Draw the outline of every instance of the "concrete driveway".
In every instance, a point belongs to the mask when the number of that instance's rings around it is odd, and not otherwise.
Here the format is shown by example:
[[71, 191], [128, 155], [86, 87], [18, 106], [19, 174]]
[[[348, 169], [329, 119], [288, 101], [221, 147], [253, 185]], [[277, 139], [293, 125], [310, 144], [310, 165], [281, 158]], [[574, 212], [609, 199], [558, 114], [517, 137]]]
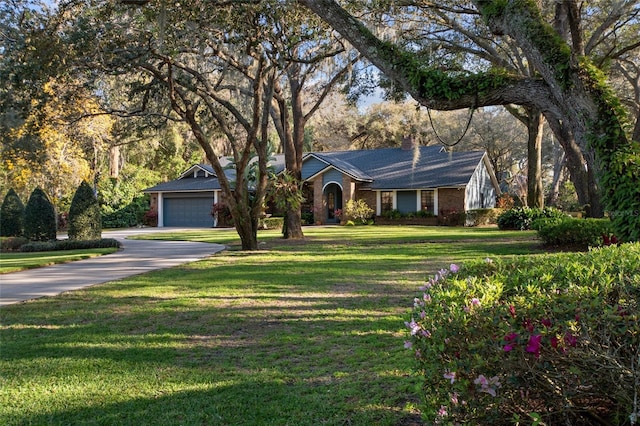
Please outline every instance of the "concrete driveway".
[[205, 258], [223, 250], [225, 246], [218, 244], [178, 241], [126, 240], [129, 235], [162, 232], [175, 232], [177, 228], [144, 228], [115, 231], [106, 231], [102, 233], [103, 238], [114, 238], [122, 242], [122, 250], [109, 255], [63, 264], [0, 275], [0, 306], [11, 304], [40, 297], [51, 296], [77, 289], [155, 270], [167, 268]]

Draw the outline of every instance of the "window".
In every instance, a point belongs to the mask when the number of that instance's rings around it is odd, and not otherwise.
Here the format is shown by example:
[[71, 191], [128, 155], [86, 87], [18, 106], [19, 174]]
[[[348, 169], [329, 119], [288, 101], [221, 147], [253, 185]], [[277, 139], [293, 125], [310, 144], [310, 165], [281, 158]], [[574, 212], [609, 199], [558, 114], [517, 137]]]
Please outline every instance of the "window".
[[421, 193], [421, 210], [426, 211], [430, 213], [434, 213], [434, 191], [432, 190], [422, 190]]
[[381, 213], [389, 212], [389, 211], [393, 210], [393, 192], [391, 191], [382, 191], [381, 194]]

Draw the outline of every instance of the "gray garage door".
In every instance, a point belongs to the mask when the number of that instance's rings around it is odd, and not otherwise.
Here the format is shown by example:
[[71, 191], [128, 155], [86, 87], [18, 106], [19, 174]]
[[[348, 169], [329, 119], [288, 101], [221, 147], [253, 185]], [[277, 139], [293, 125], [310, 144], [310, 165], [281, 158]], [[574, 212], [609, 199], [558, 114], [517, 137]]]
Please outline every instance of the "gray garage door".
[[213, 203], [213, 199], [209, 197], [205, 198], [165, 198], [163, 203], [164, 221], [164, 226], [171, 227], [213, 227], [213, 218], [210, 214]]

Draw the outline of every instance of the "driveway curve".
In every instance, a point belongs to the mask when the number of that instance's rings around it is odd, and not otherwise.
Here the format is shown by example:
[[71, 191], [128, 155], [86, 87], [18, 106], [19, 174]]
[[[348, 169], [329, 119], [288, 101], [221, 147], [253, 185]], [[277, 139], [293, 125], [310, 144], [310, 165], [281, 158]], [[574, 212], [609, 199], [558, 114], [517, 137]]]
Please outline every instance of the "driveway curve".
[[115, 253], [94, 258], [40, 268], [0, 275], [0, 306], [3, 306], [41, 297], [52, 296], [65, 292], [120, 279], [154, 270], [164, 269], [205, 258], [225, 249], [224, 245], [183, 241], [131, 240], [126, 237], [136, 234], [146, 234], [158, 232], [176, 232], [176, 228], [145, 228], [103, 232], [103, 238], [114, 238], [122, 242], [122, 249]]

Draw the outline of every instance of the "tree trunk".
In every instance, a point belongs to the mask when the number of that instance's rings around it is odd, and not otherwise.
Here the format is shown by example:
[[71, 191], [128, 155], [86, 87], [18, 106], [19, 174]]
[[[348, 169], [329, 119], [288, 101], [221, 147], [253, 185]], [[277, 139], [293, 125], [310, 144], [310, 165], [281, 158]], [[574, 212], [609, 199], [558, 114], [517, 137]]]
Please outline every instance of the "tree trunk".
[[544, 122], [543, 116], [541, 112], [536, 110], [528, 109], [527, 113], [528, 117], [528, 163], [527, 186], [527, 200], [528, 206], [540, 208], [544, 207], [542, 175], [542, 142]]
[[551, 187], [547, 199], [547, 204], [554, 206], [557, 204], [559, 196], [560, 190], [561, 185], [563, 181], [565, 166], [565, 157], [564, 152], [558, 144], [554, 142], [554, 149], [553, 147], [554, 154], [553, 177]]
[[247, 206], [237, 205], [235, 213], [233, 216], [235, 228], [240, 238], [243, 251], [252, 251], [257, 250], [258, 246], [257, 239], [257, 233], [258, 221], [251, 217], [251, 214], [247, 214], [250, 210]]
[[596, 175], [595, 174], [593, 168], [588, 166], [583, 154], [578, 145], [567, 128], [556, 120], [552, 119], [547, 120], [551, 129], [559, 143], [563, 148], [565, 155], [566, 166], [569, 173], [569, 177], [575, 188], [579, 204], [584, 208], [586, 216], [591, 217], [603, 217], [604, 211]]

